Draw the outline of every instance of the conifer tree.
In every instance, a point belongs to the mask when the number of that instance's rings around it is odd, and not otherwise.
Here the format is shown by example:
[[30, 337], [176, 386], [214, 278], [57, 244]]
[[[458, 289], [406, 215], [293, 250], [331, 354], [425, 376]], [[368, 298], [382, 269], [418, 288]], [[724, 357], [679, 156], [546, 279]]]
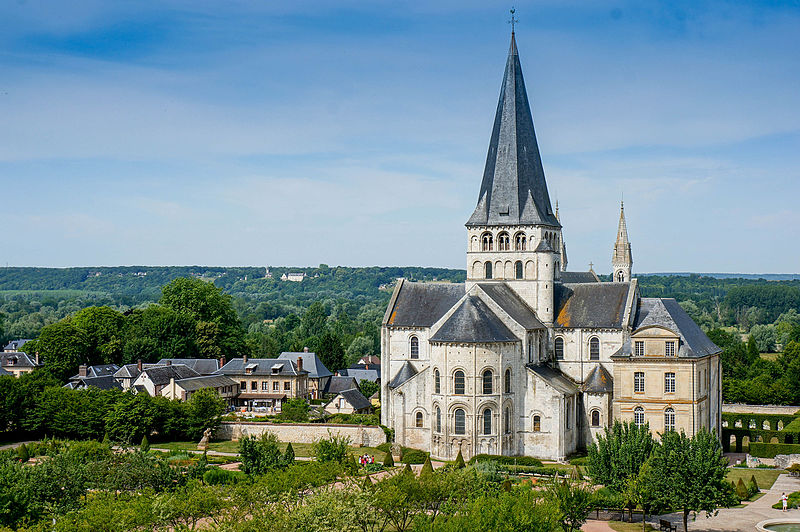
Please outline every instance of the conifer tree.
[[145, 434], [142, 438], [141, 442], [140, 447], [141, 452], [146, 453], [150, 450], [150, 445], [148, 439], [146, 435]]
[[295, 453], [292, 445], [290, 441], [287, 446], [284, 453], [283, 458], [285, 465], [290, 465], [294, 464], [295, 460]]
[[17, 450], [18, 458], [19, 456], [20, 461], [24, 463], [28, 461], [30, 458], [29, 452], [27, 446], [23, 443]]
[[395, 466], [395, 465], [391, 451], [391, 450], [386, 452], [383, 464], [385, 468], [390, 468]]
[[465, 467], [465, 463], [461, 450], [459, 450], [455, 462], [455, 468], [457, 469], [461, 469]]
[[420, 474], [421, 478], [425, 476], [427, 476], [433, 474], [433, 469], [432, 464], [430, 458], [430, 456], [428, 456], [422, 467]]

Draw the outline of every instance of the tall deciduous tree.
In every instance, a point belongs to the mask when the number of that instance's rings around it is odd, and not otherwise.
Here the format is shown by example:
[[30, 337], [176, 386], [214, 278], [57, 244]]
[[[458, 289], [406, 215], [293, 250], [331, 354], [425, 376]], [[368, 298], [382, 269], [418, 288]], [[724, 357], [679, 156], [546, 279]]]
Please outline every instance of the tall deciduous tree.
[[589, 448], [588, 463], [588, 470], [595, 482], [603, 484], [610, 488], [621, 492], [624, 488], [628, 479], [635, 477], [652, 452], [654, 444], [648, 425], [637, 426], [634, 422], [625, 422], [615, 421], [611, 428], [606, 428], [604, 434], [598, 436], [598, 441]]
[[54, 323], [43, 328], [39, 338], [24, 345], [26, 353], [38, 353], [46, 365], [46, 370], [61, 381], [65, 381], [77, 372], [80, 365], [85, 362], [91, 349], [90, 343], [85, 332], [73, 324], [71, 320], [67, 319]]

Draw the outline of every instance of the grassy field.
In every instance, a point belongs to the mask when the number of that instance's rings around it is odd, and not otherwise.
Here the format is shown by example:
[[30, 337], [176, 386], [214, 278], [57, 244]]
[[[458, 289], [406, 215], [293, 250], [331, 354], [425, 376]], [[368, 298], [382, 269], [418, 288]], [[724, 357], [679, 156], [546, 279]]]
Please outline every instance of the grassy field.
[[[642, 527], [641, 523], [632, 523], [616, 521], [609, 521], [608, 524], [613, 530], [620, 532], [642, 532]], [[655, 530], [650, 524], [645, 524], [645, 531], [648, 532]]]
[[[197, 451], [197, 442], [168, 442], [166, 443], [153, 443], [151, 448], [156, 449]], [[209, 450], [214, 451], [232, 453], [238, 453], [239, 442], [224, 440], [226, 441], [214, 441], [209, 444]], [[359, 456], [366, 453], [374, 456], [376, 461], [383, 462], [385, 455], [383, 452], [375, 448], [367, 447], [358, 447], [352, 446], [354, 456]], [[296, 457], [313, 457], [312, 444], [306, 443], [294, 443], [293, 441], [292, 446]], [[281, 452], [285, 451], [287, 443], [281, 443]]]
[[761, 469], [735, 468], [728, 468], [727, 480], [737, 483], [740, 478], [747, 484], [752, 476], [755, 476], [756, 481], [760, 489], [770, 489], [779, 475], [785, 472], [784, 470], [772, 469]]

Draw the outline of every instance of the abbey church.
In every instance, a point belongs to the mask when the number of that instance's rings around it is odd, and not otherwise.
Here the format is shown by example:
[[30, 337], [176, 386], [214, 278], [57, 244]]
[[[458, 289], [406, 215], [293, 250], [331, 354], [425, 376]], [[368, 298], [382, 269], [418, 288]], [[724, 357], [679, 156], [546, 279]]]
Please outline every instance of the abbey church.
[[612, 259], [612, 281], [603, 283], [594, 272], [569, 272], [558, 208], [552, 209], [513, 31], [511, 43], [476, 208], [466, 223], [466, 282], [462, 284], [398, 282], [388, 306], [381, 330], [382, 423], [394, 430], [396, 443], [428, 451], [434, 459], [453, 460], [460, 450], [465, 458], [481, 453], [560, 459], [588, 446], [614, 420], [629, 420], [649, 426], [655, 434], [674, 429], [691, 435], [702, 428], [720, 430], [721, 396], [720, 351], [673, 299], [643, 298], [632, 274], [633, 259], [622, 205]]

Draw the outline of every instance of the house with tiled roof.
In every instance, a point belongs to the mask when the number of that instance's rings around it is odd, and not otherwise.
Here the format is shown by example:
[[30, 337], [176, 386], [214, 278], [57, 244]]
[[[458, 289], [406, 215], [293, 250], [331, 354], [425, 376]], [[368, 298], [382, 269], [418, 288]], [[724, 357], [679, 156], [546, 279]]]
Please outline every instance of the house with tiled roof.
[[466, 459], [480, 453], [560, 459], [590, 445], [615, 420], [629, 420], [641, 425], [647, 423], [655, 434], [682, 429], [689, 437], [701, 429], [721, 429], [720, 351], [673, 299], [643, 298], [632, 272], [633, 258], [623, 204], [620, 205], [617, 235], [611, 259], [611, 282], [602, 282], [590, 264], [589, 271], [569, 271], [560, 207], [551, 203], [515, 38], [513, 31], [476, 206], [466, 223], [466, 283], [417, 283], [399, 279], [389, 302], [381, 329], [381, 422], [394, 430], [398, 444], [430, 451], [432, 459], [452, 460], [461, 452]]
[[324, 408], [325, 413], [332, 415], [341, 413], [344, 414], [355, 414], [370, 413], [372, 406], [370, 402], [356, 387], [351, 389], [345, 390], [338, 393]]
[[4, 351], [0, 353], [0, 368], [17, 377], [24, 373], [29, 373], [42, 366], [37, 355], [30, 356], [24, 352], [18, 351]]
[[308, 391], [310, 399], [320, 399], [330, 380], [333, 374], [322, 362], [316, 353], [310, 352], [306, 346], [302, 352], [284, 352], [280, 354], [278, 358], [282, 360], [290, 360], [294, 362], [296, 366], [302, 366], [308, 373]]
[[262, 409], [269, 412], [279, 412], [284, 401], [294, 398], [308, 398], [308, 371], [304, 369], [302, 357], [298, 361], [275, 358], [267, 359], [256, 359], [247, 356], [240, 358], [233, 358], [222, 367], [214, 374], [227, 376], [239, 384], [239, 393], [236, 401], [236, 405], [248, 410], [258, 410]]
[[203, 375], [179, 379], [171, 378], [168, 384], [159, 390], [161, 395], [170, 399], [174, 399], [185, 401], [189, 400], [194, 393], [203, 389], [213, 389], [225, 400], [229, 406], [235, 406], [236, 399], [239, 394], [239, 384], [228, 376], [214, 374], [216, 375]]
[[160, 395], [163, 388], [167, 386], [173, 380], [180, 380], [195, 377], [200, 377], [199, 373], [187, 366], [179, 364], [159, 365], [143, 369], [139, 375], [133, 382], [132, 386], [135, 390], [139, 391], [143, 390], [150, 395], [154, 397]]

